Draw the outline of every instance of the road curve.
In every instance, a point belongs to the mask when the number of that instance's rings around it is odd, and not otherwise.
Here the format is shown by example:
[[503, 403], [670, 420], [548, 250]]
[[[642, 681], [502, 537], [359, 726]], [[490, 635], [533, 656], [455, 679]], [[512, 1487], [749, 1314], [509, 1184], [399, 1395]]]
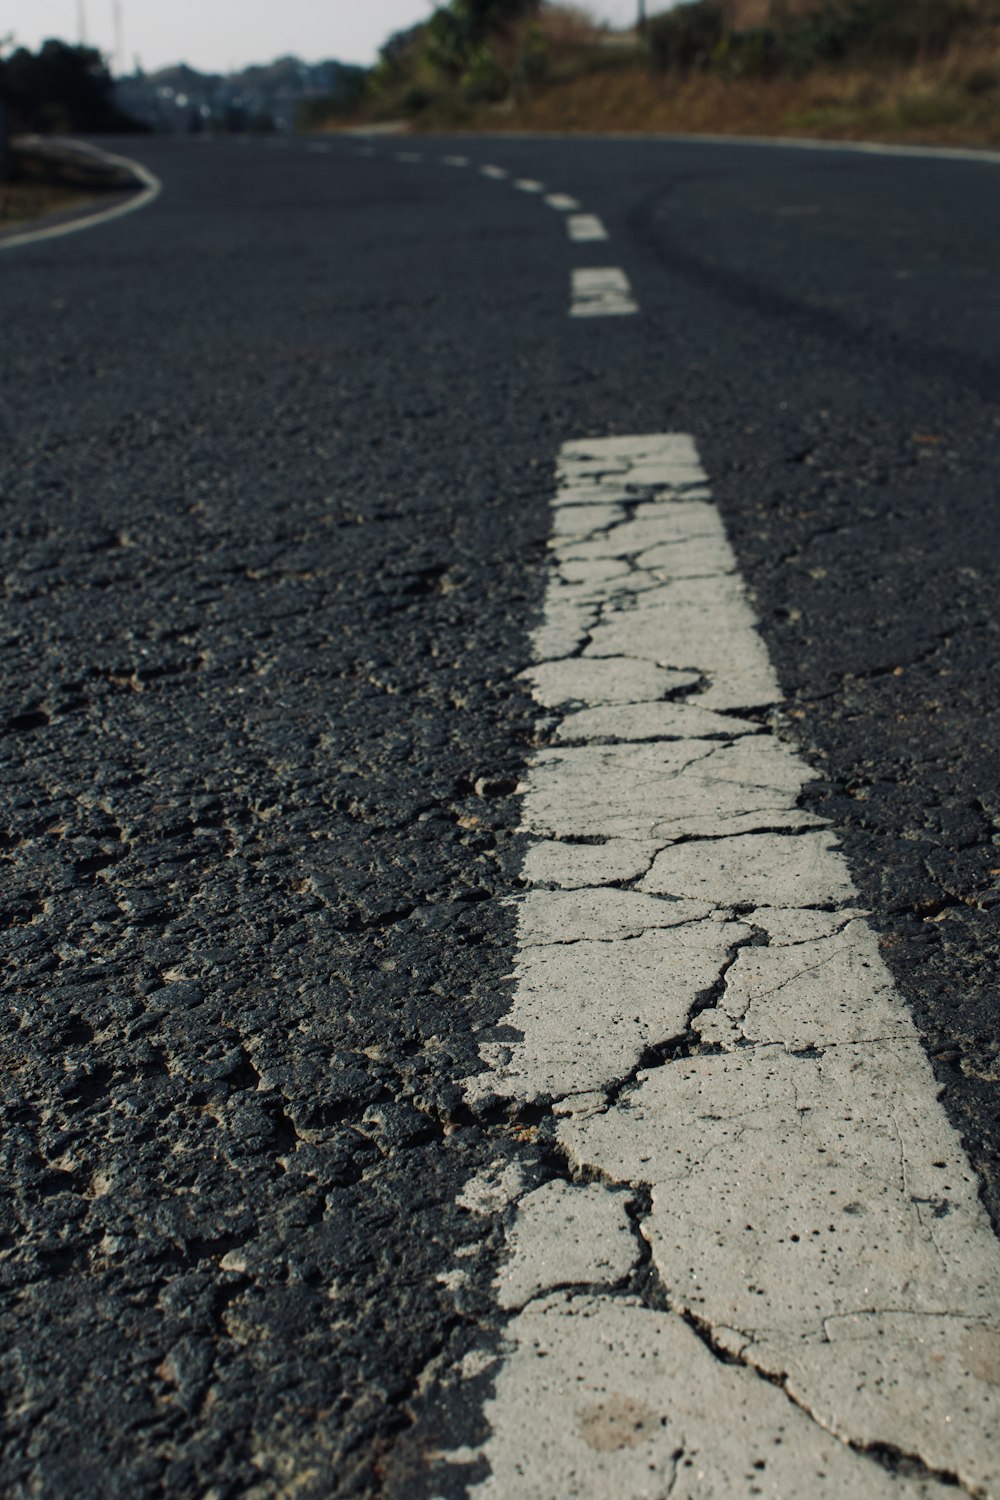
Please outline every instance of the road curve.
[[[1000, 1342], [993, 1263], [1000, 1212], [998, 525], [1000, 196], [992, 163], [690, 142], [457, 138], [405, 141], [144, 141], [129, 148], [164, 185], [146, 211], [68, 238], [14, 247], [1, 260], [0, 492], [4, 496], [4, 1144], [10, 1192], [4, 1229], [2, 1490], [12, 1496], [426, 1496], [546, 1495], [544, 1451], [489, 1447], [516, 1407], [516, 1323], [535, 1339], [557, 1288], [591, 1302], [618, 1385], [551, 1420], [579, 1427], [578, 1493], [825, 1494], [817, 1454], [842, 1495], [1000, 1494], [990, 1468]], [[655, 1180], [609, 1123], [624, 1090], [677, 1090], [675, 1129], [697, 1113], [670, 1065], [721, 1074], [758, 1041], [809, 1063], [844, 1100], [829, 1017], [848, 988], [911, 1058], [898, 1076], [928, 1154], [899, 1199], [945, 1270], [893, 1307], [861, 1296], [850, 1312], [877, 1319], [939, 1318], [950, 1384], [973, 1382], [956, 1442], [934, 1388], [905, 1431], [832, 1399], [798, 1346], [730, 1338], [724, 1277], [655, 1335], [751, 1432], [780, 1431], [806, 1467], [769, 1472], [722, 1419], [717, 1452], [698, 1397], [679, 1445], [622, 1365], [644, 1316], [679, 1308]], [[691, 970], [676, 1018], [554, 1043], [560, 1079], [522, 1015], [527, 951], [550, 942], [667, 944], [666, 902], [687, 902], [692, 931], [663, 956], [657, 996]], [[850, 910], [853, 976], [775, 1015], [753, 962], [785, 984], [783, 946], [833, 942], [830, 914]], [[690, 861], [694, 838], [821, 843], [792, 932], [776, 864], [715, 862]], [[726, 827], [693, 822], [705, 785], [665, 795], [657, 744], [696, 743], [724, 767]], [[688, 654], [640, 644], [666, 571], [689, 582], [666, 635], [695, 619]], [[582, 802], [548, 778], [562, 743], [596, 745]], [[553, 570], [590, 591], [576, 615], [551, 595]], [[561, 895], [585, 887], [622, 895], [583, 912]], [[539, 939], [525, 913], [540, 892], [555, 917]], [[756, 1198], [772, 1223], [784, 1200], [765, 1176]], [[597, 1234], [601, 1276], [568, 1252]], [[650, 574], [622, 606], [623, 564]], [[664, 1461], [657, 1480], [636, 1477], [647, 1446]], [[897, 1076], [878, 1056], [867, 1099]], [[920, 1175], [948, 1159], [947, 1193]]]

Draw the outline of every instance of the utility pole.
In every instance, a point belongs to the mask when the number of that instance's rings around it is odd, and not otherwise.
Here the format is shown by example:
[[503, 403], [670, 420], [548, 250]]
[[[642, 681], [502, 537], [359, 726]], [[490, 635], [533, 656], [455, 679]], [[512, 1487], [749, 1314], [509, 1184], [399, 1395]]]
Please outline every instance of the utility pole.
[[646, 25], [646, 0], [638, 0], [638, 8], [637, 31], [640, 36], [644, 33]]
[[77, 18], [78, 44], [82, 47], [87, 45], [87, 26], [85, 0], [77, 0]]
[[113, 0], [114, 46], [114, 52], [115, 72], [116, 76], [123, 76], [125, 63], [123, 13], [122, 0]]

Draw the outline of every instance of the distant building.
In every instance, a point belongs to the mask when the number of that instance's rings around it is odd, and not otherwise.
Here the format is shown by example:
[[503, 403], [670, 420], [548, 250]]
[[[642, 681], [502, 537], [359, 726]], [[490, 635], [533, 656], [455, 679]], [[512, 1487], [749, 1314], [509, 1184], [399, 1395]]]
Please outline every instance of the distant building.
[[289, 55], [266, 65], [254, 65], [232, 74], [203, 74], [183, 63], [147, 74], [139, 70], [116, 81], [115, 94], [119, 106], [160, 133], [184, 133], [203, 130], [292, 132], [301, 106], [312, 100], [335, 96], [348, 80], [356, 78], [362, 70], [331, 60], [311, 65]]

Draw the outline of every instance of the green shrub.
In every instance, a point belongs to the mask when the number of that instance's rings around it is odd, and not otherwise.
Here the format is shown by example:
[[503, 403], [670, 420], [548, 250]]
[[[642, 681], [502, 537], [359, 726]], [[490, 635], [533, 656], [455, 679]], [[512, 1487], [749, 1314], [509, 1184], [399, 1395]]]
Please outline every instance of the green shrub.
[[148, 126], [129, 117], [114, 103], [114, 84], [104, 59], [96, 49], [70, 45], [50, 38], [34, 54], [22, 46], [0, 64], [0, 79], [5, 94], [31, 128], [43, 131], [70, 132], [95, 132], [148, 131]]
[[409, 85], [403, 92], [398, 101], [398, 108], [404, 115], [411, 115], [418, 114], [428, 109], [435, 103], [437, 96], [434, 90], [418, 81]]
[[[791, 14], [783, 0], [774, 0], [769, 25], [727, 32], [716, 0], [688, 0], [671, 11], [652, 18], [647, 27], [647, 47], [654, 68], [688, 70], [710, 66], [731, 76], [772, 76], [779, 73], [802, 74], [819, 65], [851, 61], [891, 61], [908, 63], [945, 53], [950, 46], [982, 28], [987, 18], [977, 0], [830, 0], [824, 7], [801, 14]], [[1000, 5], [993, 4], [994, 19], [1000, 18]]]
[[670, 69], [687, 70], [708, 66], [725, 35], [722, 10], [716, 0], [686, 0], [673, 10], [653, 16], [646, 22], [645, 41], [650, 60], [654, 68], [665, 71]]
[[963, 80], [962, 85], [966, 93], [973, 98], [988, 96], [1000, 89], [1000, 68], [991, 64], [982, 64], [969, 72]]
[[510, 76], [500, 64], [493, 51], [488, 45], [482, 45], [473, 52], [461, 80], [463, 96], [471, 103], [488, 102], [498, 102], [509, 95], [511, 81]]
[[515, 83], [537, 82], [546, 77], [549, 67], [548, 41], [542, 28], [536, 24], [532, 26], [522, 40], [515, 66]]

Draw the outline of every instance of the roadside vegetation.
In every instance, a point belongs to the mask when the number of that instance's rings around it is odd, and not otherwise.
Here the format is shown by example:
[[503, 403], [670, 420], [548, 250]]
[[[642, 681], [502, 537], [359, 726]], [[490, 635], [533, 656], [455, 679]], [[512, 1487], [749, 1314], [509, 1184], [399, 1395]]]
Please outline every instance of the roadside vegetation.
[[36, 53], [22, 47], [10, 51], [0, 43], [0, 95], [17, 131], [61, 134], [134, 132], [144, 128], [114, 103], [114, 82], [100, 51], [86, 46], [73, 46], [54, 39], [45, 41]]
[[24, 48], [12, 50], [0, 44], [0, 231], [77, 209], [95, 200], [102, 192], [122, 190], [120, 174], [102, 168], [84, 156], [37, 138], [82, 133], [112, 133], [145, 129], [114, 104], [112, 77], [98, 51], [50, 40], [34, 53]]
[[650, 16], [642, 30], [614, 32], [597, 24], [584, 9], [527, 0], [450, 0], [423, 24], [390, 37], [354, 100], [333, 111], [315, 111], [310, 126], [403, 121], [416, 130], [437, 128], [705, 132], [794, 135], [1000, 145], [1000, 0], [688, 0]]

